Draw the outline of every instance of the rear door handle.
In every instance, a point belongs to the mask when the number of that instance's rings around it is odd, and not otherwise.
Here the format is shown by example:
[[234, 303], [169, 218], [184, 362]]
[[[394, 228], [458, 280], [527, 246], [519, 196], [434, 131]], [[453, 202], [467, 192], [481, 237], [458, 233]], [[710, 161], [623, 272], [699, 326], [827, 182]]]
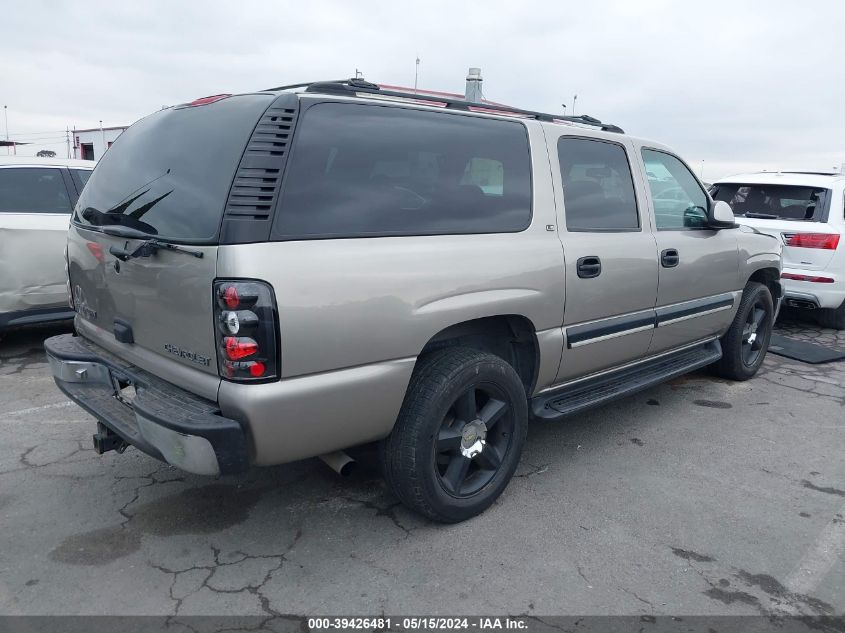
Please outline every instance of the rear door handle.
[[677, 249], [666, 249], [661, 252], [661, 265], [666, 268], [675, 267], [679, 264], [680, 259], [679, 257], [679, 253]]
[[597, 256], [585, 256], [577, 260], [577, 274], [579, 278], [593, 278], [599, 276], [602, 268], [600, 258]]

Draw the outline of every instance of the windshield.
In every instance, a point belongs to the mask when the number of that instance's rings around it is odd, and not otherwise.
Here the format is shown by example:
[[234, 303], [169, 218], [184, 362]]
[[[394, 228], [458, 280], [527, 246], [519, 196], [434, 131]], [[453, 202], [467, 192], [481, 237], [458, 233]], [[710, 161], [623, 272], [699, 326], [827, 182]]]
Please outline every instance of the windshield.
[[824, 188], [805, 186], [777, 184], [718, 183], [711, 188], [713, 199], [728, 202], [732, 208], [735, 215], [744, 217], [804, 221], [824, 221], [829, 201], [829, 190]]
[[212, 242], [217, 236], [232, 180], [251, 133], [272, 98], [268, 95], [244, 95], [223, 99], [215, 103], [196, 107], [178, 107], [160, 111], [141, 120], [122, 133], [100, 161], [86, 185], [76, 206], [74, 222], [84, 226], [117, 226], [129, 228], [166, 240], [193, 242]]

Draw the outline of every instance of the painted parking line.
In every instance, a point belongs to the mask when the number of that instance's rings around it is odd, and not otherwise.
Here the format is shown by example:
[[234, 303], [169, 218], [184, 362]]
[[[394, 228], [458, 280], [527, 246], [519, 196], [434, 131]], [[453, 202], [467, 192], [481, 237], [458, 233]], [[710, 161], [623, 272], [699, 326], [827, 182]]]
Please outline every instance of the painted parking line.
[[845, 550], [845, 505], [843, 505], [835, 516], [823, 529], [813, 545], [802, 557], [799, 562], [786, 578], [784, 584], [792, 593], [807, 595], [812, 593], [823, 581], [832, 568], [839, 560]]
[[0, 413], [1, 416], [11, 416], [24, 415], [46, 410], [63, 408], [72, 406], [74, 403], [70, 401], [65, 401], [63, 402], [55, 403], [22, 409], [4, 413]]

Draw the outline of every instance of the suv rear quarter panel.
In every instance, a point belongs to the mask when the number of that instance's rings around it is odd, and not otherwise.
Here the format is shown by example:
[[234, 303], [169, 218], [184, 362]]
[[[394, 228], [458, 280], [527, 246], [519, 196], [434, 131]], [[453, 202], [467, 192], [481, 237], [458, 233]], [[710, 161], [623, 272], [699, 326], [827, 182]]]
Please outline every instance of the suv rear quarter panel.
[[[433, 335], [454, 324], [488, 316], [515, 314], [529, 318], [538, 334], [541, 357], [537, 388], [547, 386], [554, 378], [560, 358], [564, 287], [562, 247], [557, 235], [549, 163], [541, 127], [528, 124], [532, 166], [532, 223], [525, 231], [514, 233], [309, 240], [221, 246], [218, 252], [218, 278], [260, 278], [272, 284], [278, 305], [281, 346], [281, 381], [259, 385], [238, 385], [223, 381], [219, 401], [225, 415], [249, 415], [258, 463], [275, 463], [315, 454], [312, 447], [327, 451], [386, 436], [395, 421], [417, 356]], [[296, 447], [291, 446], [290, 437], [296, 437]]]

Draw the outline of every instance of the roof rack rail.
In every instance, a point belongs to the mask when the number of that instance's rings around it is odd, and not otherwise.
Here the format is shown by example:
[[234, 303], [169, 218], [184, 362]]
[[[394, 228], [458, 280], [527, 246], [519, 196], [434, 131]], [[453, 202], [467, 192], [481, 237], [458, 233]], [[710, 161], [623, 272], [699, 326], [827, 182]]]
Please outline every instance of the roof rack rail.
[[588, 115], [573, 116], [552, 114], [495, 104], [469, 101], [428, 94], [423, 90], [418, 93], [384, 89], [377, 85], [360, 78], [350, 78], [350, 79], [310, 82], [277, 87], [267, 91], [275, 91], [302, 88], [307, 92], [330, 94], [368, 93], [389, 97], [423, 100], [444, 104], [449, 109], [519, 115], [525, 117], [547, 122], [565, 122], [597, 127], [604, 131], [624, 134], [624, 130], [616, 125], [605, 123]]

